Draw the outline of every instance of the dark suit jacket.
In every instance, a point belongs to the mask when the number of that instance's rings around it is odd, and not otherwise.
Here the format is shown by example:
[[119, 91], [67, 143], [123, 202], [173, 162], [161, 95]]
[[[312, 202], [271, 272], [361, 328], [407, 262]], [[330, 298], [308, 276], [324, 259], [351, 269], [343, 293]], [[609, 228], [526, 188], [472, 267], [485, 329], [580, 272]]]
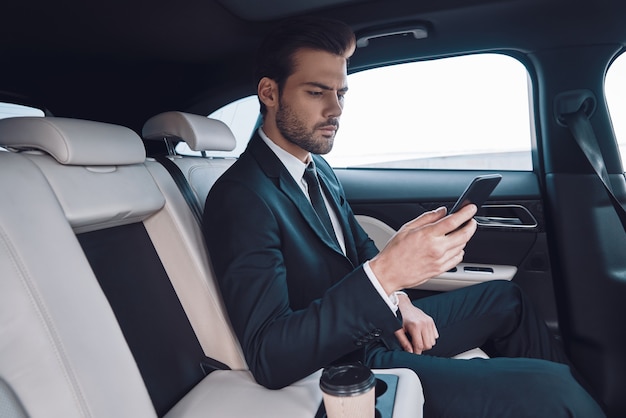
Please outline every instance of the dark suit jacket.
[[378, 250], [356, 221], [346, 199], [342, 188], [329, 165], [320, 156], [314, 156], [322, 186], [330, 197], [343, 227], [347, 257], [327, 234], [306, 197], [277, 157], [256, 134], [240, 158], [215, 184], [207, 198], [204, 219], [204, 231], [213, 265], [232, 324], [242, 346], [250, 369], [258, 382], [269, 388], [284, 387], [345, 356], [363, 355], [363, 348], [374, 344], [400, 347], [393, 334], [402, 324], [384, 302], [365, 274], [362, 263], [376, 255]]

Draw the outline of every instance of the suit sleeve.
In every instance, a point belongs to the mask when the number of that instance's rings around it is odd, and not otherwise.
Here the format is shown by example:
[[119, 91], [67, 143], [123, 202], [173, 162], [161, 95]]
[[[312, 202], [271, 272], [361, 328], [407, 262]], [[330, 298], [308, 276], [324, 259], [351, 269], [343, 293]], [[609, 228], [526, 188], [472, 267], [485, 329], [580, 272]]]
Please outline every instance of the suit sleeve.
[[362, 348], [366, 343], [387, 338], [394, 339], [393, 332], [401, 327], [399, 320], [393, 315], [370, 282], [361, 265], [349, 273], [326, 291], [321, 298], [314, 300], [303, 309], [291, 310], [279, 223], [274, 212], [255, 191], [243, 184], [222, 181], [215, 185], [209, 196], [205, 210], [204, 231], [213, 265], [232, 324], [241, 344], [251, 371], [260, 384], [273, 389], [281, 388], [303, 378], [349, 353]]

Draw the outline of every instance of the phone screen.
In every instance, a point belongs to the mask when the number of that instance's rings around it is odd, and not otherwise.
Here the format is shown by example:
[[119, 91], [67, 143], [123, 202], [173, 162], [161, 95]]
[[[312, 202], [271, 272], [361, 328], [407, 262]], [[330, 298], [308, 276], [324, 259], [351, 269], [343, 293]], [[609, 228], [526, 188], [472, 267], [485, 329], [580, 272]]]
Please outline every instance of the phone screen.
[[485, 175], [474, 178], [459, 198], [449, 213], [452, 214], [468, 204], [475, 204], [479, 209], [484, 203], [500, 181], [502, 177], [500, 174], [492, 174], [490, 175]]

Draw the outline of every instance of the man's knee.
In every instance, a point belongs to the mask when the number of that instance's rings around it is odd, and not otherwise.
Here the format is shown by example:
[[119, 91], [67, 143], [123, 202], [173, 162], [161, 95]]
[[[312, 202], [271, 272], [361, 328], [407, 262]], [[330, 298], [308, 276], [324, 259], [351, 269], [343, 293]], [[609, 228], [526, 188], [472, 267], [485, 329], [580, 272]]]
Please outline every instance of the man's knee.
[[546, 362], [542, 365], [542, 370], [536, 373], [533, 379], [529, 379], [526, 393], [528, 401], [537, 405], [529, 407], [536, 413], [542, 414], [536, 416], [544, 416], [593, 417], [603, 417], [604, 413], [596, 402], [573, 377], [568, 366], [556, 363]]
[[485, 283], [489, 290], [491, 292], [505, 298], [510, 298], [514, 300], [520, 299], [522, 297], [523, 293], [522, 289], [515, 283], [511, 281], [503, 280], [494, 280]]
[[[531, 359], [501, 360], [511, 368], [504, 367], [500, 376], [496, 380], [503, 386], [499, 386], [501, 400], [503, 401], [500, 405], [501, 411], [508, 411], [498, 416], [577, 417], [603, 417], [604, 413], [596, 402], [573, 377], [568, 366], [563, 364], [548, 361]], [[488, 361], [499, 362], [493, 359]]]
[[508, 312], [517, 315], [520, 311], [522, 307], [526, 302], [526, 299], [522, 290], [518, 285], [512, 282], [503, 280], [496, 280], [485, 283], [485, 292], [495, 305], [499, 307], [500, 312]]

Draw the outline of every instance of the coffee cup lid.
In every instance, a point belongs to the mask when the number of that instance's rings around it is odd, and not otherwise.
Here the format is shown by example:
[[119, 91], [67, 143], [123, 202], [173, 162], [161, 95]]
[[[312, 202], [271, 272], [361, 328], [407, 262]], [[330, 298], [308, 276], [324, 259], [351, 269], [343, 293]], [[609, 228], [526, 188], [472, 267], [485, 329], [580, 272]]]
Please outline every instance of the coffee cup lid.
[[332, 366], [324, 369], [320, 382], [320, 387], [322, 391], [330, 395], [341, 396], [355, 396], [364, 393], [373, 388], [376, 384], [376, 380], [373, 374], [369, 368], [359, 363], [352, 363], [348, 364]]

